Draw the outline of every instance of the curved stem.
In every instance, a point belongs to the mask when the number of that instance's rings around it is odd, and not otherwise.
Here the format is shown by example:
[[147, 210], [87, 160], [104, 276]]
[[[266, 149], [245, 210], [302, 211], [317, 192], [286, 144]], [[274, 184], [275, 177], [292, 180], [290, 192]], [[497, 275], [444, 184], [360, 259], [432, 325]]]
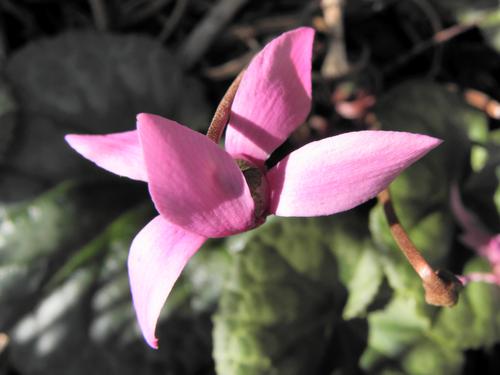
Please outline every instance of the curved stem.
[[230, 86], [223, 97], [218, 106], [213, 117], [206, 136], [216, 143], [219, 143], [223, 132], [229, 120], [230, 112], [231, 107], [238, 88], [245, 71], [244, 68], [235, 79]]
[[434, 305], [451, 307], [457, 303], [459, 292], [462, 287], [462, 283], [452, 274], [447, 271], [443, 270], [434, 271], [411, 240], [399, 220], [393, 207], [389, 190], [385, 188], [378, 196], [379, 201], [383, 206], [384, 212], [389, 224], [391, 233], [396, 243], [410, 263], [421, 279], [425, 290], [425, 298], [427, 303]]

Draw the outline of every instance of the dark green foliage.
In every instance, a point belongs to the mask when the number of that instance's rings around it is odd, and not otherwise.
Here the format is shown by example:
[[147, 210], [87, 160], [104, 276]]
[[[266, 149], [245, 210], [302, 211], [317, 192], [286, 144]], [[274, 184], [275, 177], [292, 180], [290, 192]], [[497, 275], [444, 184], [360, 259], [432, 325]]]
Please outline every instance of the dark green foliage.
[[[5, 74], [10, 90], [0, 81], [0, 115], [2, 119], [1, 134], [5, 133], [0, 142], [0, 155], [6, 154], [2, 163], [3, 171], [0, 202], [8, 202], [27, 198], [67, 178], [77, 178], [83, 175], [104, 176], [103, 172], [77, 154], [64, 142], [64, 135], [71, 133], [94, 133], [101, 134], [135, 129], [135, 117], [140, 112], [152, 113], [168, 117], [197, 129], [208, 128], [208, 109], [201, 86], [197, 80], [184, 76], [175, 58], [160, 44], [148, 37], [105, 34], [90, 31], [65, 33], [53, 38], [47, 38], [28, 45], [11, 56], [5, 67]], [[12, 134], [12, 108], [17, 108], [17, 130], [7, 154], [2, 145]], [[17, 106], [11, 101], [11, 92], [16, 96]]]
[[[385, 274], [395, 295], [385, 309], [369, 314], [370, 332], [368, 349], [364, 354], [362, 360], [363, 367], [372, 371], [384, 368], [384, 363], [397, 363], [405, 374], [459, 374], [464, 362], [464, 350], [480, 347], [490, 347], [500, 339], [500, 292], [496, 286], [472, 283], [462, 294], [458, 306], [451, 308], [431, 308], [423, 302], [423, 290], [416, 274], [400, 254], [390, 235], [381, 207], [376, 206], [370, 216], [370, 228], [377, 245], [381, 248]], [[385, 129], [421, 132], [442, 138], [446, 141], [439, 149], [432, 152], [404, 173], [392, 184], [390, 189], [398, 215], [413, 241], [435, 267], [448, 268], [448, 262], [454, 257], [455, 245], [453, 238], [455, 234], [454, 218], [449, 207], [449, 192], [452, 183], [457, 183], [470, 166], [469, 156], [470, 145], [468, 138], [473, 139], [479, 123], [470, 121], [472, 115], [483, 124], [476, 111], [465, 105], [445, 89], [434, 84], [413, 82], [397, 88], [380, 103], [378, 110], [379, 119]], [[463, 273], [470, 272], [471, 267], [465, 267]]]

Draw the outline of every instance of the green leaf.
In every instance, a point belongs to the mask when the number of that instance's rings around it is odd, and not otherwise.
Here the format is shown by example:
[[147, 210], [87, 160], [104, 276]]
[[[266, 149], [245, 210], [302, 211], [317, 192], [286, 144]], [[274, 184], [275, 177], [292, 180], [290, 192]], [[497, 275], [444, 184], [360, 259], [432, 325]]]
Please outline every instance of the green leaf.
[[144, 197], [144, 186], [137, 190], [135, 185], [97, 182], [67, 182], [29, 202], [2, 209], [0, 225], [0, 326], [10, 335], [9, 364], [23, 373], [79, 374], [96, 373], [144, 374], [169, 373], [194, 375], [213, 367], [211, 337], [212, 324], [209, 315], [218, 300], [229, 258], [221, 240], [210, 240], [195, 256], [170, 295], [157, 328], [160, 345], [160, 351], [152, 351], [142, 338], [132, 306], [126, 264], [129, 248], [133, 238], [152, 216], [152, 206], [137, 205], [138, 199]]
[[469, 139], [474, 143], [471, 147], [471, 154], [470, 158], [472, 170], [477, 172], [484, 168], [488, 158], [488, 154], [483, 145], [488, 142], [490, 137], [488, 119], [482, 111], [469, 109], [470, 111], [465, 112], [464, 121], [468, 126], [466, 130]]
[[0, 212], [0, 282], [0, 303], [3, 307], [0, 317], [0, 325], [6, 329], [19, 319], [22, 312], [34, 306], [40, 298], [40, 293], [52, 275], [73, 253], [76, 249], [94, 236], [108, 221], [113, 219], [142, 196], [134, 186], [115, 184], [83, 182], [67, 182], [42, 195], [31, 202], [2, 208]]
[[482, 147], [486, 155], [486, 160], [482, 169], [471, 174], [466, 178], [464, 189], [464, 196], [468, 209], [474, 211], [477, 216], [494, 232], [500, 231], [500, 204], [498, 204], [498, 195], [500, 176], [500, 145], [493, 143], [487, 143]]
[[383, 275], [382, 264], [372, 246], [363, 251], [360, 255], [359, 261], [356, 266], [352, 277], [347, 286], [349, 293], [347, 302], [343, 312], [343, 318], [348, 320], [357, 317], [363, 316], [368, 306], [373, 300], [378, 291], [383, 279]]
[[11, 88], [1, 74], [0, 76], [0, 151], [0, 162], [2, 162], [10, 146], [13, 137], [13, 133], [16, 125], [16, 121], [17, 103], [13, 96]]
[[405, 374], [418, 375], [425, 375], [429, 374], [442, 375], [446, 375], [461, 374], [464, 362], [464, 359], [461, 351], [453, 350], [445, 346], [440, 345], [430, 340], [423, 338], [422, 341], [414, 345], [404, 356], [401, 361]]
[[338, 284], [335, 260], [328, 247], [332, 236], [329, 232], [335, 221], [327, 218], [322, 220], [304, 219], [274, 219], [242, 238], [243, 248], [233, 256], [233, 268], [222, 295], [218, 311], [214, 318], [214, 354], [218, 374], [294, 374], [313, 373], [319, 365], [328, 342], [331, 322], [338, 312], [344, 294]]
[[6, 202], [24, 199], [68, 178], [77, 178], [83, 175], [96, 175], [108, 176], [71, 149], [64, 140], [64, 135], [70, 133], [108, 133], [135, 129], [136, 115], [142, 112], [153, 113], [174, 119], [196, 129], [206, 128], [209, 120], [209, 109], [200, 83], [193, 78], [184, 76], [177, 61], [159, 42], [144, 36], [106, 34], [89, 31], [66, 32], [55, 37], [34, 42], [13, 54], [6, 64], [6, 78], [17, 95], [20, 119], [19, 128], [15, 138], [16, 146], [5, 160], [7, 184], [0, 200]]
[[368, 340], [369, 349], [364, 353], [361, 361], [362, 367], [368, 370], [377, 364], [377, 362], [386, 358], [396, 358], [400, 356], [412, 345], [421, 338], [425, 331], [429, 328], [431, 323], [429, 318], [419, 306], [419, 302], [413, 298], [401, 296], [395, 296], [387, 306], [382, 310], [373, 312], [369, 315], [368, 320], [370, 326]]
[[39, 304], [19, 315], [19, 320], [10, 331], [11, 341], [11, 359], [13, 366], [23, 373], [80, 374], [109, 372], [123, 374], [154, 374], [159, 373], [198, 374], [200, 370], [212, 367], [210, 338], [211, 326], [209, 317], [205, 311], [190, 310], [187, 305], [189, 296], [183, 290], [195, 288], [183, 285], [190, 282], [185, 278], [174, 290], [157, 329], [160, 340], [160, 350], [154, 352], [148, 347], [139, 331], [132, 305], [126, 268], [126, 261], [131, 241], [152, 216], [150, 206], [139, 206], [122, 214], [94, 239], [78, 249], [51, 275], [50, 282], [45, 284]]
[[[384, 130], [400, 130], [426, 134], [443, 139], [444, 143], [409, 168], [390, 185], [390, 189], [394, 206], [400, 220], [412, 240], [434, 266], [438, 267], [443, 264], [449, 252], [453, 234], [454, 224], [448, 205], [451, 182], [457, 180], [466, 165], [470, 146], [468, 135], [469, 124], [465, 115], [472, 112], [477, 115], [476, 111], [467, 106], [458, 97], [441, 86], [430, 82], [412, 81], [399, 86], [387, 94], [377, 105], [377, 116]], [[376, 243], [383, 252], [384, 267], [391, 287], [402, 292], [418, 295], [422, 293], [420, 282], [416, 274], [409, 266], [392, 238], [382, 209], [379, 204], [370, 214], [370, 229]]]
[[[498, 184], [496, 190], [495, 188], [494, 198], [493, 196], [495, 206], [498, 213], [500, 213], [500, 184]], [[499, 180], [500, 182], [500, 167], [496, 167], [498, 168], [495, 168], [495, 176], [498, 182]]]
[[[411, 267], [392, 237], [382, 206], [378, 205], [370, 212], [370, 227], [375, 242], [381, 251], [380, 258], [386, 276], [391, 287], [401, 293], [414, 296], [413, 298], [421, 299], [423, 291], [419, 277]], [[430, 263], [437, 267], [443, 266], [450, 248], [453, 235], [453, 219], [444, 206], [442, 210], [430, 213], [411, 226], [401, 220], [412, 241]], [[398, 214], [403, 211], [397, 209]]]
[[[367, 230], [366, 219], [354, 212], [349, 212], [331, 217], [308, 219], [304, 218], [296, 219], [273, 218], [256, 230], [229, 239], [228, 244], [233, 253], [233, 266], [222, 295], [217, 313], [214, 318], [214, 356], [219, 374], [292, 374], [315, 373], [321, 366], [350, 369], [361, 353], [360, 347], [366, 334], [366, 326], [360, 325], [359, 320], [353, 319], [346, 323], [340, 319], [341, 313], [350, 318], [364, 315], [377, 294], [383, 275]], [[340, 344], [336, 333], [352, 336], [354, 331], [359, 340], [356, 349], [339, 351], [333, 348]]]
[[[393, 241], [382, 207], [378, 204], [370, 213], [370, 228], [374, 241], [381, 251], [380, 261], [393, 293], [388, 305], [380, 310], [373, 310], [368, 313], [369, 332], [368, 345], [361, 358], [361, 366], [365, 371], [381, 373], [394, 371], [409, 374], [460, 374], [465, 361], [463, 350], [487, 347], [498, 341], [498, 287], [472, 284], [465, 289], [456, 307], [436, 309], [425, 304], [420, 280]], [[448, 206], [450, 186], [461, 178], [462, 173], [470, 168], [468, 157], [471, 140], [485, 144], [484, 122], [464, 115], [472, 110], [441, 86], [423, 82], [410, 82], [395, 89], [378, 103], [377, 114], [384, 129], [413, 131], [443, 138], [444, 143], [398, 177], [390, 187], [396, 212], [412, 240], [435, 268], [446, 268], [450, 258], [454, 257], [454, 219]], [[489, 164], [494, 161], [488, 153], [488, 161], [477, 175], [485, 175], [490, 169]], [[475, 133], [472, 127], [478, 121], [482, 130]], [[469, 182], [467, 190], [478, 192], [478, 185], [472, 190]], [[496, 184], [496, 178], [488, 184]]]
[[[384, 130], [401, 130], [427, 134], [444, 139], [444, 143], [407, 170], [391, 184], [390, 189], [397, 214], [412, 240], [434, 267], [444, 269], [453, 249], [454, 233], [454, 220], [449, 208], [449, 194], [451, 183], [458, 180], [463, 172], [469, 168], [468, 154], [470, 149], [470, 139], [485, 141], [483, 132], [474, 133], [470, 127], [475, 122], [463, 115], [473, 111], [453, 94], [438, 85], [426, 82], [409, 82], [396, 88], [380, 101], [377, 107], [377, 115]], [[449, 331], [458, 332], [460, 324], [455, 324], [452, 319], [441, 318], [465, 308], [469, 302], [467, 295], [461, 298], [457, 306], [451, 309], [436, 309], [425, 304], [423, 297], [424, 292], [420, 280], [394, 242], [381, 205], [376, 205], [370, 213], [370, 230], [374, 240], [381, 252], [379, 260], [393, 293], [388, 305], [382, 309], [369, 312], [368, 317], [369, 329], [368, 346], [361, 358], [361, 366], [367, 371], [395, 370], [410, 374], [436, 373], [441, 374], [458, 373], [464, 361], [462, 350], [474, 347], [473, 342], [451, 335], [449, 344], [444, 342], [445, 328], [435, 329], [434, 324], [436, 317], [450, 322]], [[476, 311], [469, 310], [468, 319], [480, 319], [481, 315]], [[427, 358], [425, 364], [419, 364], [419, 358]], [[490, 318], [496, 314], [489, 309]], [[480, 345], [487, 344], [484, 339]]]
[[[448, 199], [451, 181], [457, 180], [467, 162], [470, 145], [467, 134], [469, 125], [464, 115], [473, 111], [453, 94], [437, 84], [426, 82], [412, 81], [397, 87], [380, 100], [376, 113], [384, 130], [397, 130], [428, 134], [445, 140], [442, 144], [408, 169], [390, 185], [390, 189], [394, 206], [400, 220], [417, 246], [431, 262], [437, 266], [443, 262], [448, 252], [452, 238], [453, 222], [448, 205]], [[419, 284], [415, 274], [406, 264], [391, 236], [382, 209], [378, 207], [370, 214], [370, 228], [374, 239], [381, 250], [396, 262], [392, 264], [386, 263], [388, 268], [398, 268], [395, 272], [387, 271], [392, 288], [410, 290]]]
[[416, 374], [435, 374], [444, 375], [461, 373], [464, 360], [462, 351], [440, 343], [433, 338], [432, 315], [422, 307], [420, 302], [412, 298], [397, 296], [384, 309], [370, 314], [369, 321], [369, 328], [368, 346], [361, 358], [361, 367], [368, 373], [389, 373]]
[[[23, 111], [29, 114], [48, 116], [60, 125], [70, 129], [98, 133], [128, 130], [134, 128], [136, 114], [140, 112], [150, 112], [174, 118], [180, 121], [185, 120], [175, 115], [184, 100], [194, 101], [198, 113], [207, 112], [206, 103], [198, 103], [200, 87], [192, 78], [186, 85], [179, 65], [172, 55], [158, 42], [145, 36], [108, 34], [89, 31], [73, 31], [61, 34], [53, 38], [45, 39], [30, 44], [18, 52], [9, 59], [6, 70], [8, 78], [16, 92], [20, 94], [19, 98]], [[207, 123], [191, 124], [186, 125], [206, 127]], [[179, 94], [180, 92], [195, 95], [189, 98]]]
[[384, 277], [379, 252], [371, 241], [366, 218], [352, 211], [347, 213], [337, 214], [332, 218], [333, 223], [329, 232], [331, 233], [330, 250], [335, 255], [338, 266], [339, 279], [346, 288], [348, 292], [346, 304], [343, 311], [343, 319], [349, 319], [365, 316], [365, 312], [375, 298]]
[[[406, 190], [406, 194], [413, 198], [426, 197], [434, 202], [438, 202], [447, 195], [446, 182], [455, 179], [462, 170], [468, 157], [470, 146], [469, 138], [474, 139], [482, 139], [487, 131], [487, 120], [485, 115], [470, 107], [458, 95], [447, 90], [444, 86], [428, 81], [410, 81], [396, 87], [381, 98], [376, 107], [376, 115], [384, 130], [396, 130], [427, 134], [445, 140], [442, 144], [408, 170], [421, 178], [405, 179], [407, 183], [401, 182], [401, 190]], [[429, 187], [429, 180], [433, 182]]]
[[225, 241], [220, 239], [209, 239], [189, 262], [182, 274], [177, 287], [179, 290], [183, 284], [187, 290], [189, 301], [189, 307], [194, 311], [213, 311], [222, 293], [224, 283], [231, 264], [231, 255], [226, 251]]

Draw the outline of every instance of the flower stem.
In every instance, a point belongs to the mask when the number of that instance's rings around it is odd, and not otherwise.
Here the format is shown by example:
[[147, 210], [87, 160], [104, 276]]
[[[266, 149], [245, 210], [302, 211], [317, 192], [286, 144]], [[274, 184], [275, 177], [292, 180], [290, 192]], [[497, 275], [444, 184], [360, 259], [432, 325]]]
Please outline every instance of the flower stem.
[[389, 224], [391, 233], [395, 241], [421, 279], [425, 292], [425, 296], [426, 302], [432, 305], [451, 307], [457, 303], [460, 289], [462, 288], [462, 283], [450, 272], [443, 270], [434, 271], [412, 242], [399, 220], [393, 207], [389, 190], [385, 188], [378, 196], [379, 201], [383, 206], [384, 212]]
[[226, 92], [219, 104], [217, 108], [213, 117], [206, 135], [209, 138], [216, 143], [220, 143], [219, 142], [222, 136], [224, 130], [229, 120], [230, 112], [231, 107], [238, 88], [245, 71], [244, 68], [238, 75], [232, 83]]

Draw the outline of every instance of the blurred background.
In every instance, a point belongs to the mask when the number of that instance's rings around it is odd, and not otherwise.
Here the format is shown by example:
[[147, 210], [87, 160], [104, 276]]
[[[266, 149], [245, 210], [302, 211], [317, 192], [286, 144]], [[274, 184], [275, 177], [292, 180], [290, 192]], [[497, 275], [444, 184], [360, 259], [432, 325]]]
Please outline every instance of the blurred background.
[[[331, 0], [327, 1], [171, 0], [0, 0], [0, 375], [61, 374], [289, 375], [294, 374], [500, 374], [500, 268], [459, 239], [463, 229], [450, 207], [450, 188], [457, 185], [465, 205], [492, 236], [500, 232], [500, 130], [500, 7], [496, 0]], [[137, 112], [159, 114], [204, 132], [219, 101], [234, 78], [269, 40], [303, 24], [317, 29], [313, 60], [313, 109], [307, 120], [271, 158], [270, 165], [305, 143], [343, 132], [367, 129], [401, 130], [434, 135], [446, 142], [407, 171], [391, 186], [394, 204], [409, 234], [432, 264], [463, 276], [475, 271], [493, 276], [493, 281], [467, 284], [456, 307], [449, 309], [426, 306], [420, 282], [393, 242], [380, 206], [373, 201], [347, 213], [324, 218], [298, 219], [271, 218], [259, 229], [226, 239], [210, 240], [191, 261], [170, 296], [158, 328], [160, 350], [151, 350], [141, 337], [132, 308], [126, 269], [127, 251], [134, 236], [155, 214], [145, 185], [104, 172], [71, 150], [62, 138], [69, 133], [107, 133], [134, 129]]]

